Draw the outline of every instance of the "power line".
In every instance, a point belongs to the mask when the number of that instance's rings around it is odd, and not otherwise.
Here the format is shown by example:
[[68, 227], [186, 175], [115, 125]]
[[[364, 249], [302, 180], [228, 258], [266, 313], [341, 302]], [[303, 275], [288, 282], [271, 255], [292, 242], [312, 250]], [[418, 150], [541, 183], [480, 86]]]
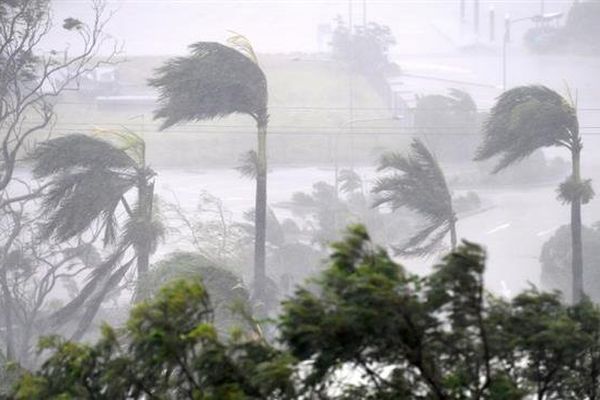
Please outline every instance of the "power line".
[[[268, 134], [271, 136], [328, 136], [333, 137], [337, 136], [341, 137], [354, 136], [402, 136], [411, 137], [416, 135], [446, 137], [447, 136], [466, 136], [481, 137], [482, 133], [467, 133], [458, 131], [436, 132], [429, 132], [420, 130], [415, 128], [405, 127], [405, 129], [398, 131], [371, 132], [358, 130], [347, 131], [342, 134], [330, 131], [304, 130], [291, 130], [283, 132], [276, 129], [271, 129]], [[250, 131], [239, 131], [235, 132], [228, 130], [213, 129], [191, 130], [176, 130], [171, 129], [160, 132], [150, 132], [146, 131], [145, 133], [159, 133], [160, 135], [181, 134], [191, 135], [195, 134], [196, 136], [207, 135], [231, 136], [236, 135], [241, 136], [245, 135], [256, 136], [256, 132]], [[598, 129], [598, 131], [592, 132], [579, 132], [583, 136], [600, 136], [600, 126], [598, 127], [589, 127], [589, 129]], [[81, 128], [74, 128], [54, 127], [55, 131], [81, 132]]]

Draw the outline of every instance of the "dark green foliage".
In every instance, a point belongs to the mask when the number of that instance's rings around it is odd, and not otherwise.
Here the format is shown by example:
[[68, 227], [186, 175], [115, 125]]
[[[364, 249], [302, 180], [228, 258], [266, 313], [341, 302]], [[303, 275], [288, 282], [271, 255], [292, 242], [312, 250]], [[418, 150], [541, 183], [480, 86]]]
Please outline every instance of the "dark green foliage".
[[411, 145], [411, 152], [406, 156], [396, 153], [387, 153], [381, 158], [378, 171], [391, 171], [391, 174], [378, 179], [373, 189], [377, 196], [373, 206], [387, 205], [393, 210], [405, 207], [420, 214], [426, 220], [426, 225], [406, 243], [396, 248], [400, 254], [421, 256], [429, 253], [436, 248], [447, 234], [453, 230], [456, 218], [452, 203], [451, 195], [443, 173], [436, 159], [419, 139], [414, 139]]
[[201, 282], [209, 294], [214, 311], [215, 324], [220, 333], [229, 334], [232, 327], [243, 325], [247, 322], [233, 311], [237, 308], [247, 306], [249, 299], [249, 294], [240, 278], [222, 266], [216, 265], [201, 255], [194, 253], [177, 252], [172, 254], [153, 266], [147, 274], [141, 278], [139, 285], [140, 299], [150, 299], [158, 293], [161, 287], [175, 280], [184, 279], [191, 282]]
[[41, 347], [53, 351], [36, 374], [25, 374], [16, 388], [15, 399], [140, 399], [144, 398], [221, 400], [294, 398], [290, 377], [292, 372], [289, 356], [259, 341], [236, 336], [226, 342], [220, 341], [212, 324], [213, 313], [207, 293], [202, 286], [194, 282], [177, 281], [162, 289], [154, 300], [137, 305], [132, 312], [126, 327], [122, 332], [104, 326], [100, 341], [94, 345], [78, 344], [53, 338], [44, 341]]
[[32, 156], [35, 162], [33, 173], [36, 178], [46, 178], [56, 173], [69, 172], [75, 168], [98, 169], [125, 170], [136, 166], [136, 162], [124, 151], [117, 151], [112, 144], [83, 134], [74, 134], [53, 139], [39, 144], [36, 148]]
[[71, 17], [67, 18], [63, 21], [63, 28], [67, 30], [71, 30], [75, 29], [78, 30], [82, 28], [82, 22], [77, 19]]
[[[86, 232], [99, 228], [103, 230], [104, 245], [115, 244], [114, 251], [90, 272], [88, 281], [75, 298], [50, 319], [54, 327], [64, 323], [66, 317], [86, 307], [74, 337], [82, 335], [90, 324], [107, 294], [119, 284], [136, 260], [137, 276], [143, 275], [148, 267], [150, 255], [155, 252], [158, 242], [165, 232], [156, 208], [153, 204], [153, 185], [154, 172], [144, 164], [144, 142], [134, 132], [115, 133], [116, 138], [127, 145], [120, 148], [107, 141], [78, 134], [52, 139], [38, 145], [32, 155], [34, 176], [41, 179], [47, 179], [49, 185], [42, 198], [42, 209], [45, 217], [42, 223], [45, 238], [53, 237], [59, 242], [65, 242]], [[132, 190], [138, 198], [132, 208], [125, 197]], [[126, 221], [118, 220], [117, 214], [121, 207], [127, 216]], [[135, 253], [133, 257], [126, 255], [130, 248]]]
[[259, 124], [266, 124], [267, 104], [268, 98], [266, 78], [258, 65], [245, 55], [236, 50], [218, 43], [206, 42], [199, 42], [190, 46], [191, 56], [174, 58], [157, 70], [157, 76], [150, 80], [150, 85], [156, 87], [159, 91], [160, 108], [155, 112], [155, 118], [164, 120], [162, 125], [163, 129], [182, 122], [197, 121], [222, 117], [235, 113], [247, 114], [256, 119]]
[[358, 174], [354, 170], [348, 169], [344, 169], [339, 172], [339, 178], [338, 176], [339, 184], [339, 188], [340, 192], [345, 194], [352, 193], [359, 190], [362, 190], [362, 180]]
[[301, 286], [284, 304], [278, 324], [283, 351], [256, 337], [238, 332], [225, 341], [220, 338], [213, 324], [214, 312], [207, 292], [202, 285], [189, 279], [171, 282], [152, 299], [137, 305], [133, 310], [126, 326], [120, 332], [104, 326], [100, 341], [93, 345], [80, 344], [51, 337], [41, 342], [41, 347], [51, 352], [39, 371], [25, 373], [15, 387], [14, 399], [181, 399], [224, 400], [259, 399], [266, 400], [303, 399], [342, 400], [359, 399], [454, 400], [597, 399], [600, 392], [600, 309], [586, 299], [574, 306], [564, 305], [559, 294], [527, 290], [509, 301], [495, 297], [484, 290], [485, 252], [477, 245], [465, 242], [440, 262], [428, 276], [413, 275], [392, 260], [386, 252], [372, 243], [364, 227], [352, 225], [343, 241], [333, 244], [328, 267], [314, 282], [313, 290]]
[[348, 28], [342, 19], [338, 17], [336, 28], [333, 33], [331, 42], [332, 54], [334, 58], [346, 62], [354, 69], [367, 75], [382, 75], [390, 72], [394, 72], [398, 69], [388, 58], [389, 50], [396, 42], [388, 26], [370, 22], [365, 26], [355, 26], [353, 32]]
[[[105, 231], [105, 243], [112, 243], [116, 238], [116, 224], [115, 211], [125, 193], [134, 188], [137, 183], [137, 164], [127, 153], [104, 141], [79, 134], [75, 134], [46, 141], [37, 146], [32, 156], [34, 163], [33, 173], [38, 179], [50, 178], [50, 186], [43, 199], [43, 207], [46, 211], [45, 233], [48, 237], [53, 236], [59, 241], [68, 240], [88, 229], [94, 221], [101, 220]], [[139, 171], [146, 174], [152, 175], [152, 171]]]
[[[223, 117], [236, 113], [249, 115], [255, 120], [257, 127], [257, 148], [255, 162], [256, 193], [255, 198], [254, 287], [257, 299], [265, 295], [266, 275], [266, 249], [267, 165], [266, 140], [268, 120], [268, 91], [266, 77], [258, 64], [250, 42], [245, 37], [236, 34], [230, 41], [233, 47], [228, 47], [214, 42], [199, 42], [190, 46], [192, 54], [187, 57], [174, 58], [157, 70], [156, 77], [149, 81], [150, 85], [159, 90], [159, 108], [155, 112], [154, 119], [163, 119], [162, 130], [178, 123], [211, 119]], [[241, 171], [252, 176], [252, 165], [246, 162], [246, 167]], [[250, 155], [250, 162], [254, 156]]]
[[574, 306], [563, 305], [558, 294], [527, 290], [509, 301], [485, 293], [483, 282], [485, 254], [479, 245], [465, 242], [434, 267], [430, 275], [421, 277], [408, 272], [372, 243], [364, 227], [352, 225], [343, 241], [333, 244], [328, 268], [315, 280], [313, 290], [301, 287], [283, 305], [283, 311], [278, 321], [281, 342], [285, 350], [278, 349], [258, 338], [235, 334], [223, 342], [212, 325], [213, 311], [207, 292], [199, 283], [188, 280], [171, 282], [154, 298], [135, 307], [125, 328], [119, 332], [105, 326], [98, 344], [86, 345], [49, 338], [41, 345], [52, 352], [38, 372], [25, 374], [16, 387], [15, 399], [212, 399], [260, 399], [267, 400], [300, 399], [344, 400], [357, 399], [456, 400], [597, 399], [600, 391], [600, 308], [585, 300]]
[[241, 175], [246, 178], [252, 179], [256, 179], [258, 173], [259, 167], [259, 162], [257, 152], [252, 150], [243, 154], [239, 159], [240, 165], [236, 168]]
[[338, 227], [344, 224], [337, 224], [347, 218], [348, 211], [344, 204], [338, 201], [335, 191], [335, 187], [324, 182], [318, 182], [313, 185], [312, 193], [297, 192], [292, 195], [292, 212], [299, 216], [309, 216], [313, 219], [314, 230], [312, 234], [312, 242], [316, 243], [325, 248], [331, 241], [336, 239], [338, 234]]
[[566, 40], [572, 49], [578, 52], [585, 53], [598, 53], [600, 50], [600, 46], [597, 40], [600, 30], [600, 3], [596, 0], [575, 2], [570, 9], [563, 31]]
[[[6, 0], [0, 2], [0, 26], [12, 27], [3, 34], [4, 45], [0, 49], [0, 86], [4, 98], [9, 98], [14, 89], [11, 85], [23, 85], [35, 82], [40, 71], [42, 58], [33, 52], [33, 46], [29, 43], [20, 43], [23, 37], [36, 37], [32, 35], [35, 25], [44, 23], [50, 11], [50, 0]], [[6, 111], [12, 108], [6, 107], [0, 111], [0, 118], [4, 120], [7, 116]]]
[[[552, 237], [547, 240], [542, 247], [540, 256], [541, 270], [541, 282], [544, 289], [551, 290], [560, 290], [567, 300], [571, 295], [571, 286], [572, 278], [570, 265], [571, 257], [571, 233], [569, 225], [564, 225], [557, 230]], [[584, 256], [584, 262], [583, 266], [585, 279], [584, 284], [584, 292], [588, 297], [595, 302], [600, 302], [600, 270], [597, 265], [600, 265], [600, 225], [597, 224], [591, 227], [583, 226], [582, 233]]]
[[590, 201], [594, 194], [590, 180], [583, 180], [581, 176], [581, 152], [583, 145], [579, 130], [579, 125], [573, 99], [569, 102], [555, 91], [543, 86], [522, 86], [507, 91], [502, 94], [493, 108], [484, 128], [484, 139], [475, 160], [484, 160], [500, 155], [500, 160], [493, 172], [495, 173], [527, 157], [542, 147], [559, 146], [568, 149], [571, 154], [572, 174], [559, 188], [559, 199], [571, 205], [572, 250], [572, 299], [575, 304], [583, 299], [583, 261], [581, 211], [581, 205]]
[[414, 113], [414, 125], [419, 135], [440, 160], [447, 160], [455, 162], [466, 162], [472, 159], [476, 149], [481, 117], [478, 112], [475, 102], [468, 93], [457, 89], [450, 89], [447, 95], [430, 95], [418, 97]]
[[571, 147], [577, 140], [579, 127], [575, 110], [564, 98], [554, 91], [544, 86], [522, 86], [504, 92], [498, 99], [491, 111], [489, 117], [484, 126], [484, 140], [477, 153], [476, 160], [484, 160], [497, 156], [501, 157], [493, 172], [496, 173], [512, 164], [525, 158], [541, 147], [554, 146]]
[[572, 178], [574, 177], [568, 177], [565, 181], [560, 184], [557, 190], [559, 200], [565, 204], [570, 204], [574, 201], [579, 200], [583, 204], [589, 203], [593, 198], [595, 194], [591, 183], [591, 179], [577, 181]]
[[466, 242], [436, 266], [432, 274], [422, 278], [408, 273], [382, 250], [374, 247], [363, 227], [353, 227], [344, 241], [335, 245], [329, 269], [317, 280], [320, 289], [315, 292], [300, 288], [293, 298], [285, 302], [280, 325], [283, 340], [299, 362], [311, 360], [300, 388], [305, 395], [325, 399], [526, 399], [597, 399], [599, 371], [595, 366], [599, 359], [600, 309], [586, 301], [572, 307], [564, 306], [557, 294], [543, 293], [533, 290], [520, 294], [511, 301], [496, 298], [485, 292], [483, 285], [485, 255], [479, 246]]

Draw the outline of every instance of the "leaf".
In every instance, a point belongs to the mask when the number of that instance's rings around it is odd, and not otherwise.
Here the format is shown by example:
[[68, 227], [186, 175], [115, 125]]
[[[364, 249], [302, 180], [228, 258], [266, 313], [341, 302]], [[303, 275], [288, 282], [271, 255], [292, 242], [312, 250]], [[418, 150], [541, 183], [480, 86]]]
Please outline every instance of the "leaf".
[[163, 120], [161, 130], [179, 123], [214, 119], [237, 113], [250, 115], [260, 124], [266, 124], [268, 95], [266, 77], [258, 65], [238, 50], [213, 42], [199, 42], [190, 46], [191, 56], [173, 58], [156, 71], [155, 77], [148, 82], [159, 91], [159, 107], [154, 114], [154, 118]]
[[475, 158], [479, 162], [499, 155], [500, 159], [493, 171], [495, 173], [527, 157], [540, 147], [555, 146], [571, 146], [576, 139], [579, 128], [575, 110], [564, 98], [554, 91], [544, 86], [522, 86], [507, 91], [502, 94], [493, 108], [484, 126], [484, 138]]

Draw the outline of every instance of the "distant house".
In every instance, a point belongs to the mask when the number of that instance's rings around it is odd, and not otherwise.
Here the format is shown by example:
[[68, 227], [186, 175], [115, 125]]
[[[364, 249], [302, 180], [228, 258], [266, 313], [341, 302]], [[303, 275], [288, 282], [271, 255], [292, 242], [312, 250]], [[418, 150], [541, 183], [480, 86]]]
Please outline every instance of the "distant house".
[[94, 69], [83, 76], [79, 82], [79, 89], [83, 95], [117, 95], [120, 91], [120, 86], [118, 76], [118, 70], [116, 66], [102, 66]]

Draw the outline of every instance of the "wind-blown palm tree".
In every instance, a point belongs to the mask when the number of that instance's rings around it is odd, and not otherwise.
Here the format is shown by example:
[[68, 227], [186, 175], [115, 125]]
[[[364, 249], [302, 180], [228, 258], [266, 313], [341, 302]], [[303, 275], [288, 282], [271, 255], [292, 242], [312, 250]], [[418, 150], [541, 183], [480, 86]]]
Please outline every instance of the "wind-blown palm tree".
[[[38, 145], [32, 156], [34, 163], [33, 173], [36, 178], [49, 180], [49, 189], [44, 193], [42, 206], [47, 216], [42, 226], [44, 236], [63, 242], [82, 234], [95, 227], [102, 228], [104, 245], [115, 244], [115, 251], [93, 273], [89, 281], [75, 298], [58, 314], [51, 318], [53, 324], [60, 324], [70, 314], [85, 306], [86, 310], [77, 330], [76, 336], [84, 333], [108, 292], [116, 287], [130, 267], [136, 263], [138, 277], [147, 273], [150, 255], [156, 250], [158, 239], [162, 236], [163, 228], [153, 206], [154, 186], [153, 178], [155, 174], [145, 163], [144, 141], [132, 132], [114, 134], [124, 146], [120, 148], [106, 141], [80, 134], [71, 135], [49, 140]], [[117, 213], [121, 207], [128, 214], [119, 235], [119, 223]], [[129, 191], [136, 191], [137, 200], [132, 207], [125, 197]], [[134, 249], [134, 255], [122, 262], [130, 248]]]
[[450, 233], [452, 250], [456, 248], [457, 241], [456, 224], [457, 218], [453, 206], [451, 194], [442, 170], [436, 159], [422, 142], [415, 138], [411, 144], [411, 151], [407, 156], [397, 153], [388, 153], [382, 156], [379, 166], [377, 171], [392, 171], [391, 174], [378, 179], [373, 189], [377, 197], [374, 203], [374, 207], [386, 204], [393, 210], [403, 207], [416, 212], [425, 218], [427, 225], [404, 244], [395, 249], [398, 254], [413, 256], [423, 256], [430, 253], [438, 247], [446, 235]]
[[266, 189], [267, 179], [266, 139], [268, 120], [268, 94], [266, 77], [258, 64], [257, 59], [249, 42], [243, 36], [237, 35], [230, 39], [231, 47], [211, 42], [199, 42], [190, 46], [191, 56], [174, 58], [158, 69], [156, 77], [150, 80], [150, 85], [158, 88], [160, 105], [155, 114], [155, 118], [164, 120], [160, 129], [165, 129], [179, 123], [219, 118], [238, 113], [251, 116], [256, 122], [258, 134], [255, 212], [255, 226], [254, 269], [255, 293], [259, 299], [262, 295], [266, 275], [265, 266], [265, 246], [267, 195]]
[[582, 180], [580, 169], [580, 156], [582, 145], [574, 101], [568, 101], [556, 92], [544, 86], [522, 86], [504, 92], [496, 102], [484, 127], [484, 138], [475, 160], [484, 160], [500, 155], [500, 159], [493, 171], [494, 174], [527, 157], [539, 148], [551, 146], [564, 147], [570, 151], [572, 160], [572, 174], [558, 189], [560, 200], [571, 205], [572, 258], [572, 296], [575, 303], [581, 300], [583, 293], [583, 263], [581, 229], [581, 205], [590, 201], [594, 194], [589, 180]]

